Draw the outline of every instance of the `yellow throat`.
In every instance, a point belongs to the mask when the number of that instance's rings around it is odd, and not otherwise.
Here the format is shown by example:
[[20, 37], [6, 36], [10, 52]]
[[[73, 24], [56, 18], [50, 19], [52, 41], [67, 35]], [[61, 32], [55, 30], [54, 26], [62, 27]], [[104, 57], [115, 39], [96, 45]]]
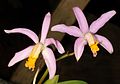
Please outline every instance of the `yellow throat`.
[[96, 57], [97, 53], [97, 51], [99, 51], [98, 43], [99, 43], [94, 37], [91, 33], [87, 33], [86, 35], [85, 33], [85, 39], [87, 40], [88, 44], [90, 47], [94, 57]]
[[29, 67], [28, 68], [33, 70], [31, 71], [34, 71], [36, 60], [38, 59], [39, 55], [42, 50], [43, 45], [39, 43], [37, 43], [33, 48], [30, 54], [28, 59], [25, 64], [25, 67]]

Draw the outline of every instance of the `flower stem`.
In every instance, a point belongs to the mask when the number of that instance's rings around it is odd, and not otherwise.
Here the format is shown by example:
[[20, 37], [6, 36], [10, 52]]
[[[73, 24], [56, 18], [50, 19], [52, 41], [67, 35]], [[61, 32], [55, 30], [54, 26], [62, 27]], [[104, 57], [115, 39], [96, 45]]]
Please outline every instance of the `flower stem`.
[[58, 61], [67, 57], [74, 55], [74, 52], [70, 53], [67, 52], [66, 54], [58, 58], [57, 61]]
[[41, 78], [38, 83], [38, 84], [42, 84], [42, 83], [46, 77], [48, 73], [48, 69], [46, 69], [46, 70]]
[[36, 72], [33, 80], [33, 84], [36, 84], [36, 79], [40, 70], [39, 67]]
[[[61, 60], [70, 56], [73, 56], [74, 54], [74, 52], [70, 53], [67, 52], [67, 53], [60, 57], [55, 61], [57, 61]], [[42, 84], [48, 73], [48, 69], [46, 69], [46, 70], [41, 78], [38, 83], [38, 84]]]

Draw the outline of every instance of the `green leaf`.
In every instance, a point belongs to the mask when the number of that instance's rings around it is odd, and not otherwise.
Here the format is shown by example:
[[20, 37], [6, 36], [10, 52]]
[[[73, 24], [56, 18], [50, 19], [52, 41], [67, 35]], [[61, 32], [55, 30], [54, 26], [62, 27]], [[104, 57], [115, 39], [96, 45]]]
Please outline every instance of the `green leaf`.
[[57, 83], [58, 84], [89, 84], [85, 82], [80, 80], [68, 80], [70, 81], [66, 81]]
[[58, 83], [59, 75], [56, 75], [56, 77], [55, 75], [53, 79], [49, 79], [43, 84], [57, 84]]

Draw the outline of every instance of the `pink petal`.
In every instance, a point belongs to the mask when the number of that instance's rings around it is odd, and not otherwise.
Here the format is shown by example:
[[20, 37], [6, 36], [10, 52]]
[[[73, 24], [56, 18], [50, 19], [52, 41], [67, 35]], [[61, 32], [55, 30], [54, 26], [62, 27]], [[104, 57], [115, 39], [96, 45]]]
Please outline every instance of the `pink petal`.
[[37, 35], [32, 31], [28, 29], [24, 28], [14, 28], [16, 29], [8, 30], [3, 30], [7, 33], [21, 33], [26, 35], [30, 38], [36, 43], [40, 42], [39, 41], [39, 39]]
[[45, 41], [45, 45], [47, 46], [51, 44], [54, 44], [57, 49], [59, 53], [63, 54], [65, 51], [63, 47], [59, 41], [57, 40], [52, 39], [54, 38], [47, 38]]
[[104, 24], [112, 18], [116, 13], [114, 10], [112, 11], [110, 11], [101, 15], [101, 16], [90, 25], [90, 32], [95, 33], [103, 26], [104, 26]]
[[14, 65], [14, 64], [27, 58], [32, 50], [33, 48], [33, 46], [30, 46], [28, 47], [23, 50], [16, 53], [15, 54], [15, 55], [10, 61], [8, 65], [8, 67], [10, 67]]
[[78, 28], [74, 26], [67, 26], [63, 24], [58, 24], [60, 25], [56, 25], [51, 28], [51, 31], [58, 31], [64, 33], [66, 33], [73, 36], [78, 37], [83, 36], [83, 35], [79, 28]]
[[48, 12], [45, 16], [42, 26], [41, 37], [41, 38], [40, 42], [44, 44], [44, 40], [45, 40], [49, 29], [51, 17], [51, 14]]
[[88, 24], [86, 18], [83, 13], [81, 9], [78, 7], [74, 7], [73, 10], [77, 20], [80, 28], [81, 30], [84, 34], [88, 32]]
[[74, 48], [75, 56], [77, 60], [78, 61], [82, 55], [84, 48], [84, 47], [87, 43], [83, 38], [79, 38], [75, 41]]
[[95, 35], [98, 40], [100, 43], [100, 45], [104, 47], [109, 53], [113, 53], [113, 47], [109, 40], [103, 36], [99, 35]]
[[49, 48], [46, 47], [42, 52], [43, 57], [47, 66], [49, 73], [49, 79], [52, 79], [54, 76], [56, 72], [56, 62], [55, 57], [53, 51]]

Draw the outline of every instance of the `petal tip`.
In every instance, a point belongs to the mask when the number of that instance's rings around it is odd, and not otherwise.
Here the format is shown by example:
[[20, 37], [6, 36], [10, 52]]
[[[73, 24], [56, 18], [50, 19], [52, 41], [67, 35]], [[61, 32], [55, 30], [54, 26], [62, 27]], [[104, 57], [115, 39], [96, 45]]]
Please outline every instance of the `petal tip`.
[[61, 53], [63, 53], [61, 54], [65, 53], [65, 51], [64, 49]]
[[76, 58], [77, 62], [79, 61], [79, 58]]
[[58, 52], [61, 54], [65, 53], [65, 50], [61, 51]]
[[8, 65], [8, 67], [11, 67], [11, 65]]
[[73, 10], [74, 10], [80, 7], [75, 6], [74, 8], [73, 6]]
[[65, 52], [65, 51], [61, 43], [57, 40], [56, 40], [58, 47], [57, 48], [59, 53], [62, 54]]
[[49, 76], [49, 79], [53, 79], [55, 77], [53, 76]]
[[114, 16], [116, 13], [116, 11], [114, 10], [110, 11], [113, 13]]
[[46, 15], [46, 16], [50, 17], [51, 15], [49, 11]]
[[52, 26], [51, 31], [54, 31], [54, 27], [53, 28]]
[[110, 54], [112, 54], [114, 51], [115, 50], [111, 50]]
[[8, 66], [9, 67], [13, 66], [13, 64], [9, 63]]
[[16, 63], [12, 60], [10, 60], [9, 64], [8, 62], [8, 67], [10, 67], [14, 65]]
[[52, 27], [51, 30], [52, 31], [57, 31], [58, 25], [56, 25]]
[[108, 12], [108, 15], [111, 17], [115, 15], [116, 13], [116, 11], [114, 10], [112, 10]]
[[77, 63], [79, 61], [80, 57], [75, 56]]
[[4, 30], [5, 33], [9, 33], [9, 30]]
[[52, 26], [51, 31], [56, 31], [55, 27], [53, 27]]

